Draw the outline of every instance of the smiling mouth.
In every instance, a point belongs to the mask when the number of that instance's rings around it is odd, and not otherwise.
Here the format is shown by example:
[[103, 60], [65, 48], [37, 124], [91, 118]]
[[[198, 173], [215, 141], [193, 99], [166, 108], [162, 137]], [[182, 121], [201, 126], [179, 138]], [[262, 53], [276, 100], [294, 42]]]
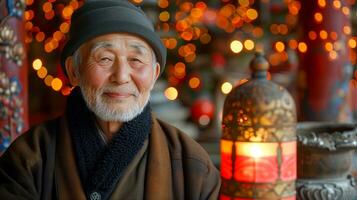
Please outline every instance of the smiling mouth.
[[104, 92], [106, 93], [102, 93], [106, 96], [110, 98], [116, 99], [119, 100], [123, 100], [128, 98], [132, 96], [134, 96], [134, 95], [130, 93], [120, 92]]

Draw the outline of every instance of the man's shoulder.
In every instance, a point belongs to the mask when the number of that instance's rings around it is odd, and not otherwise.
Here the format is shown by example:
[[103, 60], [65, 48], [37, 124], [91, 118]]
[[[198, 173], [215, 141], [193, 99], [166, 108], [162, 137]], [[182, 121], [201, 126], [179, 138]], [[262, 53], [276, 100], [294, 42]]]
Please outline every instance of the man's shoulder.
[[53, 143], [52, 141], [54, 140], [57, 128], [58, 125], [61, 119], [58, 116], [58, 118], [41, 123], [33, 126], [28, 130], [20, 135], [13, 141], [9, 147], [9, 150], [17, 152], [24, 152], [24, 153], [29, 150], [33, 150], [34, 151], [39, 148], [42, 148], [47, 145]]
[[21, 135], [20, 135], [18, 139], [24, 138], [22, 139], [29, 138], [41, 138], [46, 137], [53, 136], [58, 130], [60, 122], [62, 119], [62, 117], [57, 117], [57, 118], [49, 120], [33, 126], [27, 131]]
[[162, 120], [158, 119], [156, 119], [161, 128], [165, 135], [169, 146], [170, 152], [174, 158], [179, 159], [186, 159], [195, 160], [207, 165], [212, 163], [208, 154], [204, 148], [192, 138], [185, 133], [179, 129], [168, 123]]

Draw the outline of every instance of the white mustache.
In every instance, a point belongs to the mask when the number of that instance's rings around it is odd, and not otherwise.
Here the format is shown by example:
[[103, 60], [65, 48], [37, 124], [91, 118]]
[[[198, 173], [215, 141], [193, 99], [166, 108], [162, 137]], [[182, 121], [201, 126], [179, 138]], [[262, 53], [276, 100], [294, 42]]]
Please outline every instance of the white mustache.
[[139, 91], [133, 88], [116, 87], [106, 86], [101, 89], [100, 94], [107, 93], [126, 93], [131, 94], [135, 96], [139, 96]]

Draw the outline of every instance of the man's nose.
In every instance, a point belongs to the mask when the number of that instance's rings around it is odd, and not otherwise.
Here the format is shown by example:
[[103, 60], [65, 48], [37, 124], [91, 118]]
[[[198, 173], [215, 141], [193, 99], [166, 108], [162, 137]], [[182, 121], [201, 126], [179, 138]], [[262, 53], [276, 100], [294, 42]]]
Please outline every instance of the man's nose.
[[131, 70], [130, 66], [127, 60], [122, 58], [121, 59], [117, 59], [114, 64], [114, 67], [113, 72], [111, 76], [111, 81], [119, 84], [123, 84], [129, 82], [130, 78], [130, 74]]

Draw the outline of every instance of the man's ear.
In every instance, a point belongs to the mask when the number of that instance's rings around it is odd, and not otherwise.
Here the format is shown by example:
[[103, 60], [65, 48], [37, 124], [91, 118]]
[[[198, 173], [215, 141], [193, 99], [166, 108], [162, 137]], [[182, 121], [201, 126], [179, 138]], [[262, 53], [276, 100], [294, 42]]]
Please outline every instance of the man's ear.
[[78, 66], [74, 66], [73, 64], [73, 60], [72, 56], [71, 56], [67, 58], [65, 62], [65, 66], [68, 78], [69, 78], [69, 81], [72, 86], [77, 86], [79, 82], [79, 77], [77, 77], [77, 74], [74, 68], [75, 67], [80, 67]]
[[155, 73], [155, 83], [156, 81], [160, 75], [160, 71], [161, 67], [159, 63], [156, 64], [156, 69], [154, 73]]

